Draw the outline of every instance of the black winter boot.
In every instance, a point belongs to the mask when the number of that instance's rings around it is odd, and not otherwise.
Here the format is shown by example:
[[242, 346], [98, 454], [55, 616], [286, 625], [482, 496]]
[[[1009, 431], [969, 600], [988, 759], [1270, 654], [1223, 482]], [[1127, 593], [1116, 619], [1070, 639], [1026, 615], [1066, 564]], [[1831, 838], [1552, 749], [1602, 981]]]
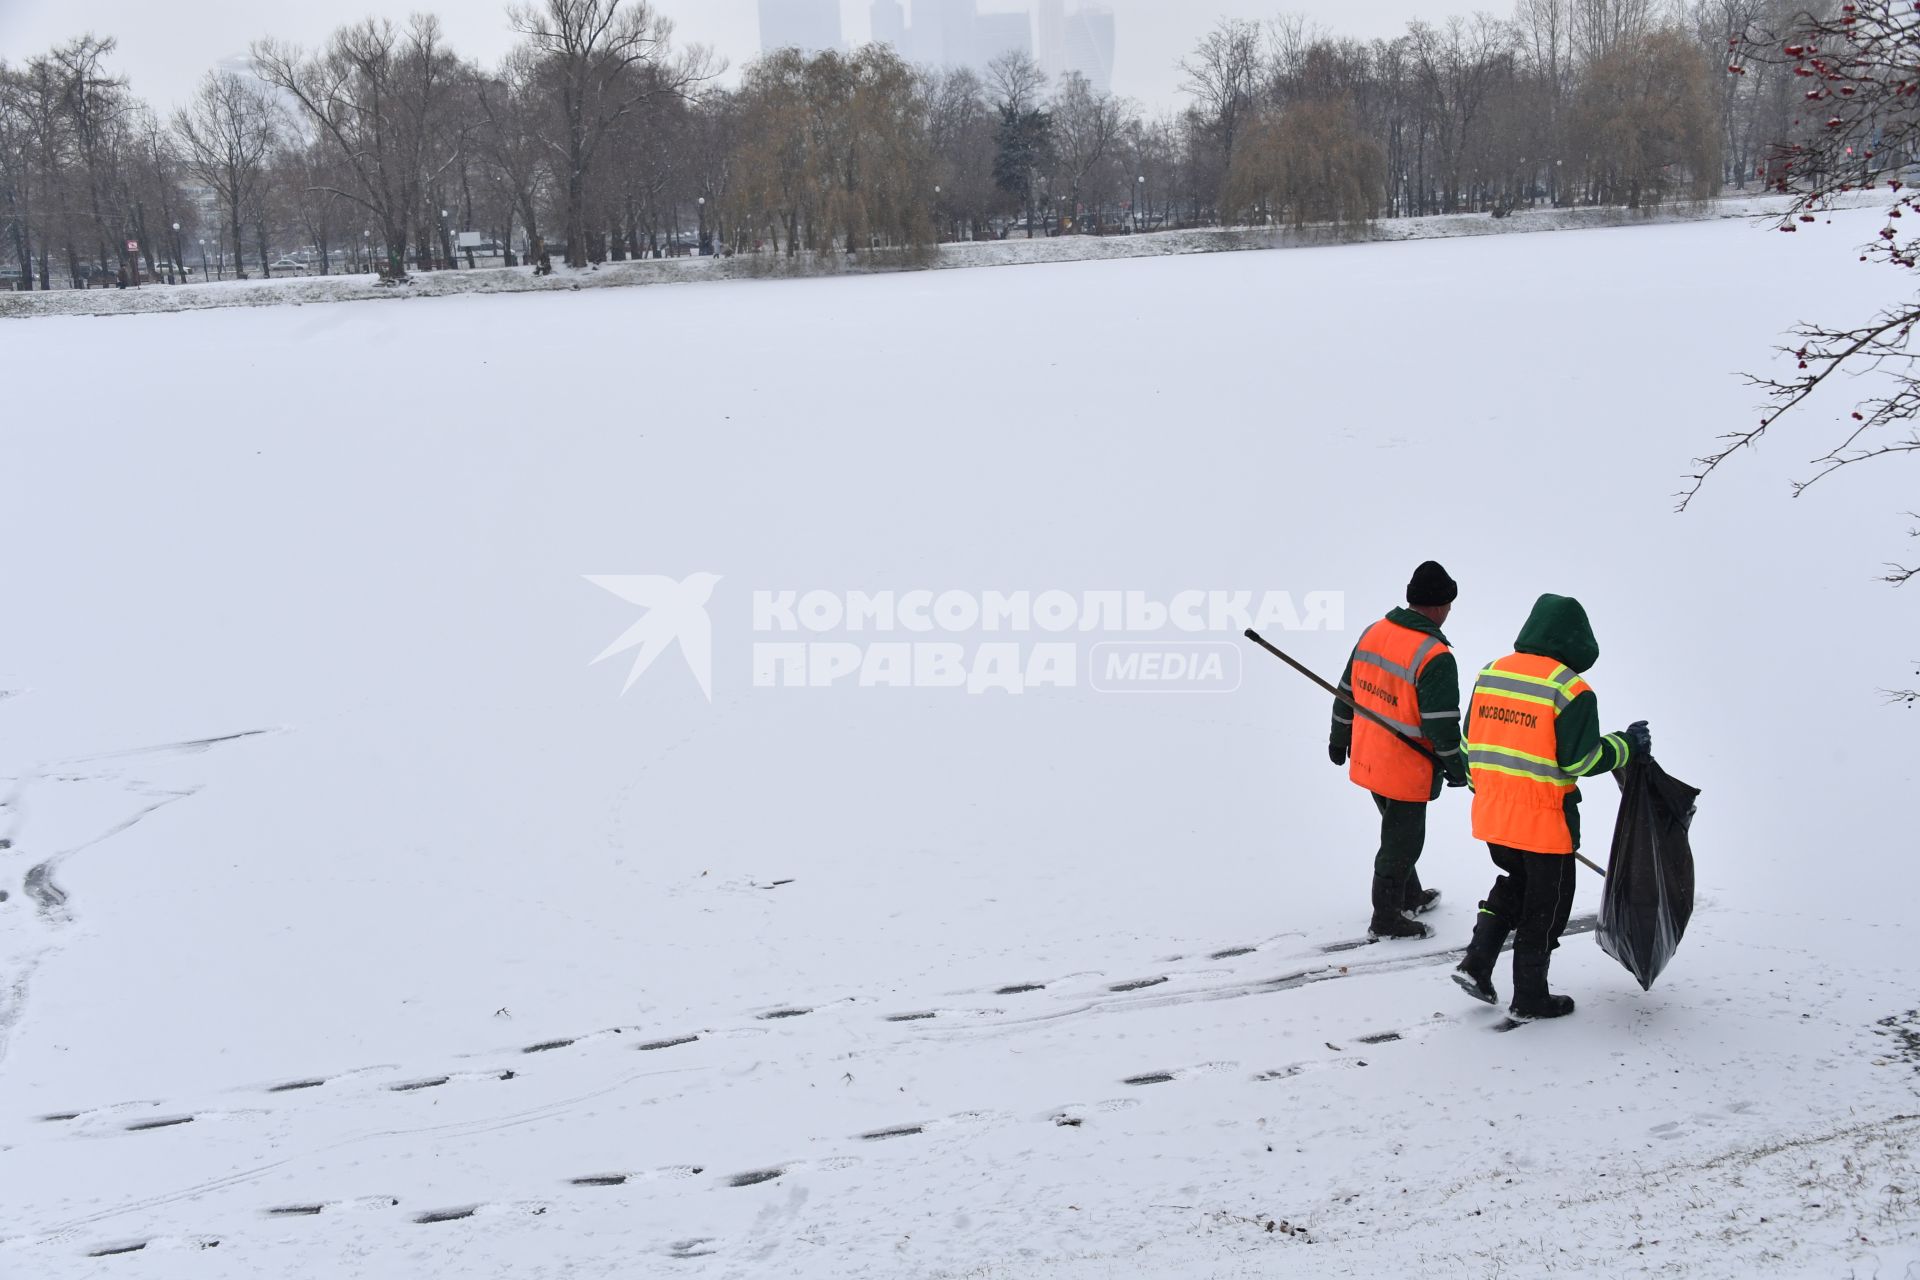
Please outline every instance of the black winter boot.
[[1423, 889], [1417, 869], [1409, 872], [1404, 893], [1403, 908], [1406, 912], [1417, 915], [1426, 913], [1434, 909], [1441, 897], [1441, 891], [1437, 889]]
[[1372, 884], [1372, 918], [1369, 928], [1369, 935], [1376, 939], [1423, 939], [1431, 936], [1431, 931], [1427, 926], [1412, 919], [1404, 913], [1401, 905], [1404, 900], [1403, 882], [1376, 874]]
[[1523, 1021], [1564, 1017], [1574, 1012], [1575, 1003], [1571, 997], [1549, 993], [1547, 980], [1549, 963], [1547, 955], [1523, 955], [1516, 949], [1514, 961], [1514, 998], [1509, 1010], [1512, 1017]]
[[1474, 932], [1464, 958], [1454, 971], [1453, 979], [1470, 997], [1488, 1004], [1497, 1004], [1498, 994], [1492, 982], [1493, 969], [1510, 930], [1483, 902], [1476, 918]]

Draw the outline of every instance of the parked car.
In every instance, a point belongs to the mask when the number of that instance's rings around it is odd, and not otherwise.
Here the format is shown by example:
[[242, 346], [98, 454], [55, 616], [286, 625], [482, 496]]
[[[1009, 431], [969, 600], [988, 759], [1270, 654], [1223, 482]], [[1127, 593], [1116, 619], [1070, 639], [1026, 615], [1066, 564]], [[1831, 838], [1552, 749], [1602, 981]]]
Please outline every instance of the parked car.
[[313, 269], [310, 264], [289, 256], [284, 256], [272, 263], [270, 268], [273, 273], [302, 275], [310, 273]]

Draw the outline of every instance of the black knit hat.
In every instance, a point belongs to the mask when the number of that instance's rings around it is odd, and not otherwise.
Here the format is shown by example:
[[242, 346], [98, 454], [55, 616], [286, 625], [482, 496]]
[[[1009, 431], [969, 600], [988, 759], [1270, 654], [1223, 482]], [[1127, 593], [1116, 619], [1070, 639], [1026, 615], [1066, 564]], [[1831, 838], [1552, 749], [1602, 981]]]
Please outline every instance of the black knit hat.
[[1409, 605], [1416, 607], [1438, 607], [1452, 604], [1458, 596], [1458, 586], [1441, 565], [1433, 561], [1427, 561], [1418, 567], [1407, 587], [1406, 598]]

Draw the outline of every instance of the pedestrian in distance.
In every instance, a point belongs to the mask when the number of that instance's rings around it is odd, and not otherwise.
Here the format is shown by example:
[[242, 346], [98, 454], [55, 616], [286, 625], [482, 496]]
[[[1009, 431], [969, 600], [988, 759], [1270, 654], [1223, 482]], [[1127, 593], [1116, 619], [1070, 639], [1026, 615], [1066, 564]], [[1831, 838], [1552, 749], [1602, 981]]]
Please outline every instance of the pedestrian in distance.
[[1514, 934], [1512, 1016], [1521, 1020], [1562, 1017], [1574, 1012], [1573, 998], [1549, 993], [1549, 959], [1568, 923], [1574, 893], [1580, 835], [1578, 779], [1620, 769], [1631, 760], [1650, 756], [1651, 742], [1647, 721], [1635, 722], [1625, 733], [1601, 734], [1596, 695], [1582, 675], [1598, 661], [1599, 648], [1583, 605], [1571, 598], [1548, 594], [1539, 597], [1510, 654], [1480, 672], [1468, 711], [1465, 739], [1474, 795], [1472, 817], [1474, 838], [1486, 842], [1501, 874], [1479, 908], [1471, 943], [1453, 978], [1471, 997], [1491, 1004], [1499, 1002], [1491, 973], [1509, 934]]
[[[1469, 777], [1461, 749], [1459, 670], [1442, 628], [1458, 595], [1458, 585], [1437, 562], [1421, 563], [1406, 588], [1407, 607], [1395, 609], [1366, 629], [1351, 655], [1339, 687], [1343, 699], [1334, 703], [1329, 750], [1333, 764], [1348, 767], [1351, 781], [1371, 793], [1381, 821], [1380, 845], [1373, 866], [1369, 935], [1377, 939], [1417, 939], [1431, 936], [1431, 929], [1414, 917], [1435, 907], [1441, 892], [1423, 887], [1416, 867], [1424, 847], [1428, 804], [1439, 798], [1443, 786], [1466, 787]], [[1356, 716], [1353, 706], [1373, 714]]]

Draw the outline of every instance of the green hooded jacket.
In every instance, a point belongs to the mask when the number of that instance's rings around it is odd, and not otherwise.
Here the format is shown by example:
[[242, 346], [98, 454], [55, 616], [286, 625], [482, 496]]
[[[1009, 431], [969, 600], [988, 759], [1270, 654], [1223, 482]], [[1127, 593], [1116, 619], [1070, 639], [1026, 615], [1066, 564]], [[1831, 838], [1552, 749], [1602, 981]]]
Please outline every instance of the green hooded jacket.
[[[1544, 593], [1538, 600], [1514, 644], [1518, 653], [1550, 658], [1581, 674], [1597, 663], [1600, 649], [1583, 606], [1573, 598]], [[1601, 734], [1596, 695], [1589, 689], [1575, 698], [1556, 720], [1557, 762], [1564, 773], [1576, 778], [1588, 777], [1625, 767], [1632, 751], [1623, 734]], [[1571, 788], [1564, 803], [1567, 820], [1576, 850], [1580, 846], [1579, 787]]]

